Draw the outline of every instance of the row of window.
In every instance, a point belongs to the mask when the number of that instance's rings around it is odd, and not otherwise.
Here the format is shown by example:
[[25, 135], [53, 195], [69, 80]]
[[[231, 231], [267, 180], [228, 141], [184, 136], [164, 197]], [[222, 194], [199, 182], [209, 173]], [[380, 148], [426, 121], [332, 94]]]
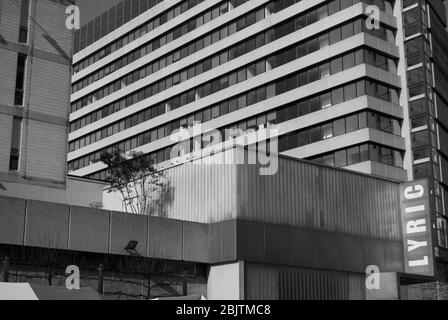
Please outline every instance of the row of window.
[[[121, 89], [126, 86], [139, 80], [210, 45], [265, 18], [265, 11], [262, 7], [261, 9], [254, 11], [219, 29], [210, 33], [191, 43], [187, 44], [180, 49], [157, 60], [96, 91], [73, 102], [71, 106], [71, 112], [74, 112], [111, 94]], [[251, 39], [255, 49], [269, 42], [273, 41], [298, 30], [309, 24], [316, 22], [318, 18], [328, 16], [329, 10], [327, 4], [319, 8], [321, 11], [319, 16], [316, 9], [312, 9], [313, 14], [308, 13], [292, 19], [266, 31], [264, 36], [265, 40], [262, 40], [262, 33]], [[154, 49], [152, 42], [147, 45], [142, 47], [113, 63], [113, 67], [109, 66], [95, 74], [92, 81], [96, 81], [95, 78], [125, 66], [129, 59], [128, 56], [132, 56], [132, 59], [137, 59], [147, 53]], [[339, 30], [335, 29], [329, 36], [330, 43], [339, 41], [341, 37], [349, 37], [352, 32], [347, 25], [345, 30]], [[393, 41], [393, 31], [388, 29], [372, 30], [365, 28], [367, 32], [374, 34], [381, 38]], [[239, 53], [235, 55], [235, 58], [247, 52], [246, 41], [228, 50], [229, 59], [232, 59], [232, 52]], [[81, 86], [88, 85], [89, 81], [84, 80]], [[258, 45], [254, 43], [258, 40], [263, 42]], [[355, 0], [356, 3], [361, 0]]]
[[[235, 21], [243, 21], [239, 25], [235, 22], [222, 28], [217, 32], [210, 33], [194, 41], [190, 44], [182, 49], [177, 49], [173, 52], [162, 57], [122, 77], [107, 86], [112, 88], [111, 92], [117, 91], [124, 87], [164, 68], [216, 42], [265, 18], [265, 8], [263, 7], [240, 18]], [[168, 36], [166, 41], [158, 42], [158, 38], [135, 50], [123, 56], [119, 59], [96, 71], [96, 72], [72, 85], [72, 91], [73, 93], [86, 87], [119, 69], [122, 68], [155, 50], [162, 46], [178, 38], [184, 34], [192, 30], [197, 27], [193, 24], [190, 28], [183, 30], [182, 26], [178, 27], [181, 31], [179, 34], [174, 31], [174, 37]], [[88, 104], [99, 99], [95, 93], [88, 97]], [[227, 1], [219, 11], [222, 14], [227, 12]], [[236, 28], [230, 28], [233, 24]], [[219, 37], [214, 36], [219, 34]]]
[[[74, 52], [76, 53], [108, 34], [142, 13], [162, 2], [164, 0], [133, 0], [131, 11], [131, 0], [127, 0], [119, 3], [81, 28], [81, 30], [76, 31], [74, 37]], [[180, 3], [174, 7], [164, 12], [147, 22], [147, 25], [151, 24], [152, 28], [157, 27], [170, 20], [174, 17], [186, 11], [204, 0], [187, 0]], [[76, 64], [77, 68], [82, 69], [98, 61], [115, 50], [111, 50], [111, 46], [117, 44], [114, 42], [105, 47]], [[136, 28], [119, 39], [128, 43], [137, 38], [134, 33], [140, 28]], [[131, 41], [128, 40], [131, 36]]]
[[[201, 13], [171, 30], [155, 38], [129, 53], [120, 59], [109, 64], [94, 74], [78, 82], [74, 89], [80, 90], [87, 83], [91, 83], [115, 71], [140, 58], [140, 52], [143, 50], [149, 53], [156, 50], [174, 40], [219, 17], [235, 7], [247, 2], [247, 0], [229, 0], [221, 3]], [[188, 10], [188, 3], [195, 6], [205, 0], [196, 0], [194, 1], [186, 1], [167, 12], [151, 20], [142, 26], [109, 44], [97, 53], [75, 64], [73, 70], [75, 74], [92, 64], [118, 50], [135, 40], [141, 37], [167, 22], [183, 12], [180, 8], [187, 7], [184, 9]], [[169, 14], [172, 11], [177, 14]]]
[[[76, 92], [98, 80], [136, 60], [141, 57], [150, 52], [152, 48], [151, 41], [146, 46], [134, 51], [115, 62], [104, 67], [87, 77], [73, 84], [72, 88], [72, 92]], [[322, 19], [360, 1], [358, 0], [335, 0], [311, 10], [299, 17], [297, 23], [303, 27]], [[167, 36], [168, 39], [173, 38], [175, 39], [184, 34], [215, 18], [221, 14], [225, 13], [233, 7], [244, 3], [240, 1], [240, 3], [234, 3], [226, 2], [212, 9], [183, 25], [178, 27], [172, 32], [174, 36]], [[249, 14], [228, 25], [220, 30], [220, 39], [227, 35], [231, 35], [232, 31], [241, 29], [258, 21], [264, 18], [264, 11], [257, 11]], [[101, 56], [107, 55], [114, 51], [119, 49], [123, 44], [119, 38], [118, 46], [114, 43], [103, 49], [104, 53]], [[137, 38], [153, 29], [145, 25], [135, 31], [131, 39]], [[268, 14], [273, 11], [278, 12], [280, 8], [273, 9], [274, 5], [274, 1], [269, 3], [265, 7]], [[193, 50], [193, 46], [189, 44], [189, 52], [185, 55], [189, 55], [198, 50]], [[380, 7], [385, 7], [384, 0], [369, 1], [384, 4]], [[78, 63], [74, 68], [75, 73], [79, 71]], [[180, 55], [183, 60], [182, 54], [178, 51], [175, 55]], [[131, 41], [125, 40], [124, 45]], [[258, 16], [263, 14], [263, 18]], [[124, 37], [128, 39], [130, 35]], [[173, 57], [173, 61], [178, 60]], [[164, 63], [162, 65], [170, 65]], [[206, 44], [209, 41], [205, 40]]]
[[[141, 89], [137, 92], [120, 99], [101, 108], [74, 121], [70, 125], [70, 133], [121, 110], [161, 92], [185, 80], [184, 77], [191, 76], [206, 69], [213, 67], [213, 59], [205, 63], [201, 63], [197, 64], [198, 68], [195, 67], [182, 72], [175, 77], [169, 77]], [[336, 39], [342, 40], [342, 30], [353, 30], [349, 33], [343, 33], [347, 36], [362, 32], [364, 28], [363, 19], [359, 19], [343, 26], [322, 34], [287, 50], [282, 52], [277, 59], [269, 59], [275, 65], [284, 61], [289, 62], [290, 59], [296, 59], [323, 48], [337, 40], [331, 40], [331, 34], [336, 35], [341, 34]], [[228, 82], [230, 86], [238, 82], [238, 73], [236, 71], [227, 78], [217, 79], [195, 89], [182, 93], [163, 103], [167, 105], [166, 112], [195, 101], [208, 94], [209, 91], [214, 92], [212, 86], [215, 88], [221, 86], [221, 80], [224, 87]], [[248, 49], [253, 48], [252, 45], [248, 46], [247, 43], [254, 43], [256, 49], [267, 43], [276, 39], [269, 30], [263, 33], [252, 38], [237, 45], [237, 49], [232, 51], [233, 55], [238, 56], [246, 53]], [[386, 65], [380, 61], [373, 63], [382, 68]], [[215, 62], [219, 62], [229, 56], [223, 55]], [[387, 62], [388, 66], [394, 65], [388, 62], [383, 56], [383, 61]], [[160, 111], [160, 105], [152, 107]], [[377, 59], [375, 54], [374, 59]]]
[[334, 120], [309, 128], [300, 130], [281, 136], [279, 140], [279, 152], [282, 152], [335, 137], [366, 128], [370, 128], [384, 131], [396, 135], [400, 135], [401, 133], [400, 121], [392, 118], [368, 111], [355, 114]]
[[[72, 93], [76, 92], [84, 88], [133, 62], [178, 38], [194, 30], [203, 24], [207, 23], [211, 20], [215, 19], [221, 15], [227, 13], [231, 5], [229, 1], [225, 1], [225, 2], [208, 10], [204, 13], [201, 13], [198, 17], [194, 18], [170, 31], [148, 42], [111, 63], [110, 63], [78, 81], [72, 85]], [[123, 46], [127, 44], [127, 42], [118, 42], [119, 44], [117, 48], [116, 45], [112, 45], [112, 49], [118, 50]], [[138, 33], [142, 36], [148, 32], [147, 30], [141, 28]], [[176, 56], [181, 53], [177, 50]]]
[[310, 158], [308, 160], [326, 165], [338, 167], [344, 167], [367, 161], [371, 161], [381, 163], [392, 166], [403, 168], [403, 152], [372, 143], [367, 143], [356, 146], [340, 150], [316, 157]]
[[[318, 157], [308, 158], [307, 160], [326, 165], [338, 167], [344, 167], [367, 161], [371, 161], [401, 168], [403, 168], [403, 152], [373, 143], [366, 143], [363, 144], [343, 149], [323, 155], [324, 156], [319, 155]], [[170, 154], [168, 149], [167, 149], [155, 154], [145, 155], [154, 162], [161, 162], [169, 160]], [[105, 169], [89, 175], [88, 174], [87, 178], [96, 180], [105, 181], [108, 174], [109, 174], [108, 169]]]
[[[367, 94], [390, 102], [389, 98], [394, 95], [384, 95], [383, 91], [389, 91], [398, 96], [396, 89], [392, 89], [384, 86], [374, 81], [366, 80], [363, 80], [345, 85], [323, 93], [319, 95], [304, 99], [298, 102], [290, 104], [264, 116], [254, 123], [258, 126], [264, 123], [280, 123], [329, 106], [328, 95], [332, 104], [335, 104], [350, 100]], [[89, 165], [99, 160], [101, 152], [106, 151], [111, 152], [114, 148], [118, 148], [123, 151], [126, 152], [168, 136], [175, 130], [181, 127], [192, 125], [194, 121], [205, 122], [209, 120], [215, 112], [219, 116], [246, 106], [249, 92], [236, 97], [222, 102], [214, 106], [206, 113], [198, 112], [180, 120], [176, 120], [117, 143], [69, 162], [69, 167], [71, 171], [80, 169]], [[242, 129], [248, 126], [247, 121], [242, 121], [232, 126], [228, 128]]]
[[[307, 69], [292, 77], [287, 78], [277, 82], [268, 88], [263, 87], [250, 92], [247, 96], [244, 105], [252, 105], [257, 101], [261, 101], [285, 92], [329, 76], [363, 63], [367, 63], [388, 70], [388, 65], [395, 65], [394, 61], [381, 54], [371, 50], [365, 49], [359, 49], [332, 59], [320, 65]], [[93, 143], [156, 117], [164, 113], [166, 106], [160, 103], [158, 106], [146, 109], [92, 133], [70, 142], [69, 147], [70, 152], [74, 151], [85, 146]], [[239, 70], [227, 76], [224, 82], [221, 78], [219, 83], [224, 85], [222, 89], [260, 74], [290, 61], [289, 57], [285, 60], [284, 53], [292, 50], [288, 49], [274, 55], [269, 58], [250, 65]], [[219, 116], [219, 105], [202, 110], [203, 116], [200, 121], [204, 122]], [[325, 105], [331, 105], [333, 100], [330, 92], [324, 101]], [[340, 103], [335, 92], [333, 99], [334, 104]], [[238, 101], [236, 98], [235, 107], [231, 112], [237, 110]], [[295, 58], [296, 54], [289, 54], [290, 58]], [[386, 63], [389, 59], [391, 63]], [[295, 46], [293, 52], [296, 52]], [[180, 100], [177, 104], [181, 104]]]

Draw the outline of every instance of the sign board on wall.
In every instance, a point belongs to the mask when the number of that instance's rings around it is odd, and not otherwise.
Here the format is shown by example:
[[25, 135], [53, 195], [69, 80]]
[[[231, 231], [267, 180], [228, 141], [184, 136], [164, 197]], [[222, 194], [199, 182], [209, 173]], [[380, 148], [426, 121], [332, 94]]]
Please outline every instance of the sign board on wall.
[[400, 186], [401, 207], [401, 213], [403, 236], [404, 251], [405, 271], [406, 273], [430, 276], [434, 276], [434, 261], [430, 209], [430, 198], [427, 178], [410, 182], [404, 183]]

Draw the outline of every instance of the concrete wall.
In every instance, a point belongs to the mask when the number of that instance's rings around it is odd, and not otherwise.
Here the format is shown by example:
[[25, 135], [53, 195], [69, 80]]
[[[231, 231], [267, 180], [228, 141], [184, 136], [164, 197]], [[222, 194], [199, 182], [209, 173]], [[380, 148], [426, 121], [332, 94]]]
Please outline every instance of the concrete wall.
[[0, 196], [0, 244], [5, 244], [67, 250], [128, 256], [131, 254], [124, 249], [130, 241], [138, 241], [135, 253], [144, 257], [150, 257], [180, 261], [205, 263], [209, 261], [209, 240], [208, 225], [138, 215], [134, 215], [89, 208], [78, 207], [55, 203], [4, 197]]
[[41, 182], [36, 182], [30, 181], [26, 184], [19, 182], [5, 182], [0, 179], [0, 183], [4, 187], [0, 187], [0, 196], [13, 197], [24, 199], [51, 202], [86, 207], [101, 207], [103, 199], [103, 189], [106, 184], [99, 182], [86, 180], [75, 177], [68, 177], [67, 182], [67, 187], [55, 188], [50, 184], [46, 185]]
[[[66, 180], [67, 127], [69, 108], [70, 78], [72, 47], [72, 31], [68, 30], [65, 25], [66, 18], [65, 9], [73, 1], [60, 1], [42, 0], [30, 2], [30, 13], [33, 18], [29, 22], [28, 43], [19, 43], [19, 33], [20, 13], [22, 1], [0, 1], [0, 54], [2, 58], [0, 64], [1, 73], [0, 78], [2, 85], [0, 89], [0, 113], [2, 125], [2, 142], [0, 149], [2, 156], [0, 160], [0, 181], [45, 186], [43, 187], [65, 188]], [[12, 115], [23, 119], [20, 154], [20, 168], [18, 172], [10, 173], [9, 166], [10, 142]], [[18, 53], [27, 54], [24, 85], [24, 102], [22, 106], [14, 106], [14, 100]], [[20, 192], [14, 196], [21, 197]]]
[[244, 300], [244, 262], [237, 262], [231, 264], [212, 266], [210, 268], [207, 285], [207, 298], [210, 300]]

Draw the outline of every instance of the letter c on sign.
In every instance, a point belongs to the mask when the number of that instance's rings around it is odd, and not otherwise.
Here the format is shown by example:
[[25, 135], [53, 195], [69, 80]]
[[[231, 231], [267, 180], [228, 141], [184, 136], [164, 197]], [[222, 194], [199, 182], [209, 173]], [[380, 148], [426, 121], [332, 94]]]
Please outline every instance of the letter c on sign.
[[405, 189], [404, 193], [405, 199], [410, 200], [416, 199], [422, 197], [424, 193], [424, 189], [422, 185], [416, 185], [414, 186], [410, 186]]

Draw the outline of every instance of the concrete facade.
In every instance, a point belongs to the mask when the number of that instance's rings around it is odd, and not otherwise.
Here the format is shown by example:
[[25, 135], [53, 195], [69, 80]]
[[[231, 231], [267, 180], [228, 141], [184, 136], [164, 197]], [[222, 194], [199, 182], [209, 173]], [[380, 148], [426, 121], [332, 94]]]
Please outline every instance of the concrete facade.
[[[29, 1], [28, 12], [26, 12], [26, 1], [0, 1], [0, 30], [1, 80], [0, 107], [2, 138], [0, 168], [0, 181], [7, 183], [21, 183], [26, 188], [31, 185], [61, 189], [66, 189], [66, 151], [70, 69], [72, 50], [72, 32], [65, 27], [65, 9], [73, 1]], [[21, 125], [20, 131], [19, 170], [10, 170], [11, 130], [13, 117], [20, 119]], [[23, 78], [23, 103], [16, 104], [15, 98], [16, 78], [18, 71], [18, 53], [26, 57]], [[21, 26], [27, 27], [25, 39], [19, 39]]]

